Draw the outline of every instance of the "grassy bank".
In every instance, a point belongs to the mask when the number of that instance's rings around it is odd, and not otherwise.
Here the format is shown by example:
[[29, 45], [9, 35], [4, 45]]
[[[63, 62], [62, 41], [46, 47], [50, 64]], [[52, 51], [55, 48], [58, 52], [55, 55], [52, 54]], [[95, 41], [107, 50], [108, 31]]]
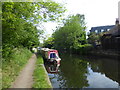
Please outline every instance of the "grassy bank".
[[39, 54], [37, 60], [36, 65], [33, 76], [34, 76], [34, 83], [32, 87], [35, 88], [52, 88], [52, 87], [48, 81], [47, 78], [47, 76], [44, 69], [42, 65], [43, 65], [43, 60], [41, 56]]
[[2, 59], [2, 88], [9, 88], [14, 80], [15, 80], [16, 76], [20, 75], [19, 74], [19, 73], [25, 65], [31, 56], [32, 54], [28, 49], [24, 48], [15, 48], [13, 51], [13, 52], [10, 58], [9, 57], [5, 59]]

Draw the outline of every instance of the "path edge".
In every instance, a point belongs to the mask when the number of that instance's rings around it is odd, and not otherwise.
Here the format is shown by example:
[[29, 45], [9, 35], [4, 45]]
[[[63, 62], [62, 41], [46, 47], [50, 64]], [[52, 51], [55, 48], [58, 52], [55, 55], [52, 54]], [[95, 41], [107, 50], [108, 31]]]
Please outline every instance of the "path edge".
[[44, 64], [41, 64], [45, 72], [47, 81], [48, 83], [51, 87], [52, 89], [53, 87], [50, 80], [47, 72], [45, 68]]

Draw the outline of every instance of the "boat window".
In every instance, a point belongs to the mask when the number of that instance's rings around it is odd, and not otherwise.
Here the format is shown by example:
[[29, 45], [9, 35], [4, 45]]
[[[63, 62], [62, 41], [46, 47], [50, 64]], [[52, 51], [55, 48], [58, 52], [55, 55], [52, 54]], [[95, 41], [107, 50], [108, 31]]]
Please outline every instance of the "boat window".
[[56, 58], [56, 54], [55, 53], [51, 53], [50, 56], [50, 58]]

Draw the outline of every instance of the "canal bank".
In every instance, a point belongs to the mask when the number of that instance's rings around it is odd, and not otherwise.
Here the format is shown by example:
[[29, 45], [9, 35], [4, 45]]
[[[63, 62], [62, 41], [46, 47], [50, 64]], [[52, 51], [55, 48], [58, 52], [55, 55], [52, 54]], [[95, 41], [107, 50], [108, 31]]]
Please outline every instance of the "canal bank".
[[42, 57], [41, 56], [37, 54], [37, 59], [35, 68], [33, 76], [34, 80], [34, 82], [32, 88], [52, 88], [52, 85], [50, 81], [46, 70], [44, 66], [44, 62]]
[[99, 57], [109, 58], [113, 58], [114, 60], [114, 58], [118, 59], [119, 56], [120, 58], [120, 51], [114, 50], [101, 50], [97, 49], [99, 50], [91, 50], [89, 53], [89, 55], [91, 55]]
[[[107, 58], [102, 58], [94, 56], [89, 56], [73, 55], [74, 54], [70, 55], [64, 54], [65, 55], [60, 55], [61, 59], [61, 65], [59, 67], [58, 72], [54, 73], [52, 73], [48, 72], [49, 77], [53, 86], [53, 88], [118, 88], [120, 81], [118, 77], [118, 60], [111, 59]], [[51, 66], [50, 64], [49, 67]], [[53, 68], [52, 70], [54, 70]]]

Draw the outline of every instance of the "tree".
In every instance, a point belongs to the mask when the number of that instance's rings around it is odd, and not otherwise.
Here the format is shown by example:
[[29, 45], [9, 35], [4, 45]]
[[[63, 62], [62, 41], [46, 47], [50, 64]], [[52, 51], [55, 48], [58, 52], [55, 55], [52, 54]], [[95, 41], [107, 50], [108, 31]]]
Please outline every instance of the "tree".
[[37, 24], [41, 22], [41, 23], [45, 21], [50, 21], [59, 20], [59, 19], [64, 11], [65, 11], [64, 7], [62, 5], [49, 0], [48, 1], [38, 2], [2, 2], [2, 28], [3, 28], [2, 32], [3, 50], [3, 58], [8, 57], [13, 49], [21, 46], [29, 48], [29, 49], [34, 46], [38, 46], [39, 45], [38, 32], [39, 34], [41, 33], [40, 29], [39, 32], [36, 27]]
[[64, 22], [64, 26], [59, 28], [53, 33], [54, 43], [55, 48], [59, 49], [60, 50], [64, 49], [68, 51], [70, 51], [72, 49], [78, 49], [79, 45], [82, 45], [86, 43], [86, 39], [85, 28], [86, 28], [84, 18], [85, 20], [84, 15], [76, 14], [78, 15], [69, 16], [68, 19], [67, 18]]
[[92, 44], [95, 48], [97, 46], [95, 45], [100, 45], [101, 43], [101, 39], [100, 41], [101, 37], [102, 35], [103, 37], [104, 32], [97, 34], [95, 32], [91, 32], [88, 36], [88, 43]]
[[43, 47], [50, 48], [55, 48], [53, 46], [54, 42], [54, 38], [53, 37], [49, 37], [46, 41], [45, 39], [44, 42]]

